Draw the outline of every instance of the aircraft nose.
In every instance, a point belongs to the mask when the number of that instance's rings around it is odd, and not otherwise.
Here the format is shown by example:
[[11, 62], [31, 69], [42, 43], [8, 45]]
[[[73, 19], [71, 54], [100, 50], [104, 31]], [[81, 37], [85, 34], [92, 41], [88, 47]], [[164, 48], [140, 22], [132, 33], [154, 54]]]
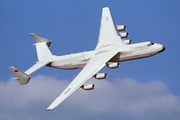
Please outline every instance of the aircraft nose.
[[166, 48], [166, 47], [162, 45], [162, 49], [163, 50], [159, 51], [159, 53], [164, 51]]

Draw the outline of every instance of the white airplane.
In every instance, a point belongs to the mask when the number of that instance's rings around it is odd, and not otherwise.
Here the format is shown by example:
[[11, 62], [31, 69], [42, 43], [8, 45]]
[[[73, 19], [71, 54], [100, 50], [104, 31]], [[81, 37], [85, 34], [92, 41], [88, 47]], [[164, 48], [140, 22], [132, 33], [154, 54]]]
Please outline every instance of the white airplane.
[[38, 43], [35, 44], [37, 52], [38, 60], [35, 65], [28, 69], [27, 71], [23, 72], [14, 67], [9, 67], [15, 76], [14, 80], [18, 80], [20, 84], [27, 84], [31, 78], [30, 74], [31, 74], [44, 66], [46, 66], [63, 69], [74, 69], [83, 68], [79, 74], [75, 78], [59, 96], [54, 101], [46, 110], [46, 112], [56, 107], [79, 88], [83, 88], [85, 90], [90, 90], [94, 89], [94, 84], [85, 84], [91, 77], [95, 77], [97, 79], [103, 79], [107, 77], [106, 73], [98, 73], [102, 68], [106, 66], [110, 68], [119, 68], [119, 62], [137, 59], [148, 57], [152, 56], [165, 50], [164, 46], [158, 43], [146, 42], [131, 44], [131, 40], [122, 40], [122, 38], [128, 38], [128, 32], [118, 32], [126, 30], [126, 25], [115, 25], [115, 24], [110, 11], [108, 7], [103, 7], [102, 11], [102, 15], [99, 36], [98, 43], [95, 50], [73, 54], [61, 56], [57, 56], [52, 54], [49, 48], [51, 41], [47, 39], [37, 35], [34, 33], [30, 33], [31, 37]]

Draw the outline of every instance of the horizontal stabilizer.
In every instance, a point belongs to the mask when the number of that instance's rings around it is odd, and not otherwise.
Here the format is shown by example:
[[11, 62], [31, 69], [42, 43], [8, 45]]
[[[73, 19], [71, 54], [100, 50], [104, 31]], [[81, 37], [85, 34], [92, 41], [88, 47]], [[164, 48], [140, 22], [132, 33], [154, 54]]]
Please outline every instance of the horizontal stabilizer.
[[52, 61], [44, 59], [42, 60], [41, 60], [37, 62], [35, 63], [37, 64], [35, 64], [30, 68], [26, 71], [25, 70], [25, 74], [28, 74], [29, 75], [40, 69], [45, 66], [51, 62]]
[[41, 43], [46, 42], [48, 46], [49, 47], [52, 41], [49, 40], [34, 33], [30, 33], [30, 35], [37, 43]]
[[30, 76], [23, 72], [14, 67], [9, 67], [12, 72], [16, 78], [12, 79], [14, 80], [18, 80], [21, 85], [26, 84], [28, 83], [31, 77], [32, 76]]

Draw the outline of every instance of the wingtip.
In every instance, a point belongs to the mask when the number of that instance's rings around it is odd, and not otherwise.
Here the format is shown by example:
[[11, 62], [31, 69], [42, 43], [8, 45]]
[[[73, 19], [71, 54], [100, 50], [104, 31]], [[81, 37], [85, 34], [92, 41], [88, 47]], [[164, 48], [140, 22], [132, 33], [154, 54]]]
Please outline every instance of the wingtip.
[[36, 34], [34, 33], [28, 33], [31, 35]]
[[46, 109], [46, 111], [50, 111], [52, 109]]
[[104, 6], [103, 8], [109, 8], [105, 6]]

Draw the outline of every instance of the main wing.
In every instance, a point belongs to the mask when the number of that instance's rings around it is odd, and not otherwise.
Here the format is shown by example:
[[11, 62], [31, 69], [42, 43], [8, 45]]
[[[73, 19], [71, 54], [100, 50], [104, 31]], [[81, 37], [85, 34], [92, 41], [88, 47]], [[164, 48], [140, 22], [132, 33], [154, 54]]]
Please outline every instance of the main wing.
[[115, 49], [111, 49], [109, 50], [103, 50], [97, 51], [97, 53], [93, 56], [95, 57], [92, 57], [84, 68], [76, 77], [68, 86], [60, 95], [60, 96], [56, 98], [52, 104], [45, 110], [48, 111], [56, 107], [68, 97], [79, 88], [88, 80], [104, 67], [108, 61], [118, 53], [119, 52]]
[[105, 66], [106, 66], [106, 63], [118, 53], [119, 53], [119, 47], [124, 45], [122, 42], [121, 38], [114, 23], [112, 16], [108, 7], [104, 7], [103, 10], [102, 14], [101, 25], [100, 30], [98, 43], [96, 47], [95, 51], [97, 51], [95, 55], [91, 58], [87, 64], [83, 69], [76, 77], [68, 86], [53, 102], [46, 110], [47, 111], [48, 111], [56, 107], [61, 103], [74, 92], [79, 88], [88, 80], [93, 76]]
[[112, 16], [109, 8], [108, 7], [104, 7], [102, 11], [102, 16], [101, 21], [99, 34], [98, 43], [96, 47], [96, 49], [99, 49], [104, 46], [116, 44], [117, 46], [117, 44], [120, 45], [125, 45], [122, 42], [120, 35], [117, 29]]

